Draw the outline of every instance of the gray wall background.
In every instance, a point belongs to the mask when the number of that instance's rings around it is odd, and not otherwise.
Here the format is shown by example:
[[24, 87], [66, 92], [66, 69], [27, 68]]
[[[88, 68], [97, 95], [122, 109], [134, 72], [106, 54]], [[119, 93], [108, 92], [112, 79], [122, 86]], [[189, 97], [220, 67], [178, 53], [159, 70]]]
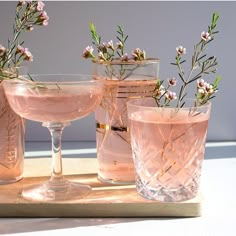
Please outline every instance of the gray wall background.
[[[201, 31], [206, 31], [214, 11], [218, 11], [220, 15], [218, 26], [220, 32], [208, 50], [208, 55], [216, 55], [219, 61], [218, 74], [222, 76], [223, 80], [220, 85], [220, 90], [213, 102], [208, 134], [208, 141], [221, 141], [236, 140], [236, 130], [235, 121], [236, 115], [235, 92], [236, 86], [235, 69], [236, 37], [235, 16], [236, 2], [202, 2], [168, 2], [146, 2], [118, 2], [108, 1], [102, 2], [68, 1], [51, 1], [46, 3], [45, 9], [50, 17], [49, 26], [36, 29], [32, 32], [24, 35], [25, 47], [28, 47], [34, 56], [34, 61], [29, 66], [29, 72], [33, 74], [38, 73], [81, 73], [90, 74], [92, 69], [90, 61], [82, 59], [81, 55], [83, 50], [87, 45], [91, 45], [91, 39], [88, 25], [90, 21], [94, 21], [99, 33], [103, 37], [104, 41], [115, 40], [116, 24], [122, 25], [129, 36], [127, 47], [128, 52], [137, 47], [145, 49], [148, 56], [161, 58], [160, 76], [163, 80], [170, 76], [176, 76], [176, 69], [169, 64], [174, 60], [176, 46], [181, 45], [187, 48], [187, 54], [191, 56], [194, 44], [199, 41]], [[70, 127], [66, 128], [63, 136], [63, 140], [82, 140], [86, 141], [95, 140], [95, 134], [94, 115], [72, 123]], [[0, 43], [6, 46], [7, 38], [11, 36], [11, 32], [16, 2], [0, 2]], [[47, 129], [35, 122], [27, 122], [26, 140], [37, 141], [50, 139]]]

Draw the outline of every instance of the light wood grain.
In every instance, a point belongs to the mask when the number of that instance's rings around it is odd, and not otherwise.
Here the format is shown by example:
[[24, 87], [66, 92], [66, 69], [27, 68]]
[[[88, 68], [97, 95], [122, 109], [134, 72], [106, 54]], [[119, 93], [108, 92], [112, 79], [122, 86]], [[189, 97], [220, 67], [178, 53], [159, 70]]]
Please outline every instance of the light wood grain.
[[34, 158], [25, 160], [25, 178], [17, 183], [0, 186], [0, 217], [192, 217], [201, 215], [201, 198], [199, 197], [188, 201], [176, 203], [167, 203], [149, 200], [143, 198], [137, 194], [135, 185], [128, 185], [124, 186], [110, 185], [98, 181], [96, 172], [97, 168], [97, 160], [93, 158], [64, 158], [64, 173], [67, 179], [74, 181], [86, 183], [92, 185], [92, 191], [87, 197], [73, 201], [48, 203], [33, 202], [25, 200], [21, 196], [21, 191], [23, 187], [32, 183], [37, 183], [45, 181], [49, 178], [50, 172], [50, 158]]

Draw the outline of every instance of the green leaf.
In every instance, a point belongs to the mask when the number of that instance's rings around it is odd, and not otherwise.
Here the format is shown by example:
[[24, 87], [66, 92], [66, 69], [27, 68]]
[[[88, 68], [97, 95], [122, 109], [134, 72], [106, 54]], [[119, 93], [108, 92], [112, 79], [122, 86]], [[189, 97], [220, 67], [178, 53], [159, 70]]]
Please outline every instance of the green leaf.
[[222, 77], [221, 76], [217, 76], [212, 85], [213, 85], [213, 88], [216, 89], [218, 87], [219, 83], [222, 79]]
[[123, 29], [119, 24], [118, 27], [119, 32], [123, 33]]
[[122, 41], [117, 35], [116, 37], [121, 43]]
[[182, 61], [178, 63], [181, 64], [187, 61], [185, 60]]
[[206, 54], [204, 54], [204, 55], [197, 59], [197, 61], [199, 61], [205, 57], [206, 57]]
[[89, 27], [92, 33], [96, 33], [96, 28], [93, 22], [90, 22], [89, 25]]
[[184, 84], [185, 82], [185, 81], [181, 73], [177, 73], [179, 74], [179, 76], [183, 82]]

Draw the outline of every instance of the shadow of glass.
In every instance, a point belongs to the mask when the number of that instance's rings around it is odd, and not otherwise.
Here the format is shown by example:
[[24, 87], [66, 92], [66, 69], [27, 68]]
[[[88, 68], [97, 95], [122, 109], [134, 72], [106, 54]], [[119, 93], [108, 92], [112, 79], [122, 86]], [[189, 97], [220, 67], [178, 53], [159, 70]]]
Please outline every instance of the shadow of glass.
[[[82, 227], [105, 226], [122, 223], [140, 222], [142, 221], [153, 220], [153, 218], [96, 218], [33, 218], [26, 218], [22, 219], [13, 218], [9, 219], [1, 219], [0, 226], [0, 234], [5, 234], [24, 233], [35, 232], [39, 231], [52, 230], [66, 229], [73, 228]], [[170, 218], [158, 218], [158, 220], [173, 220]]]

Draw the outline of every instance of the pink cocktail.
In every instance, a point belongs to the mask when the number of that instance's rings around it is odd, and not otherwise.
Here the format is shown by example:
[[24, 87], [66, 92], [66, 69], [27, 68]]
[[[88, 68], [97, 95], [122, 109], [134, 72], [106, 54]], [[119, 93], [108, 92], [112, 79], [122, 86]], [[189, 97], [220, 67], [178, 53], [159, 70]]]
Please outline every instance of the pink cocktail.
[[205, 146], [210, 110], [210, 104], [197, 108], [193, 107], [183, 108], [158, 108], [155, 103], [154, 99], [150, 98], [142, 101], [138, 100], [128, 103], [128, 110], [130, 122], [131, 136], [131, 142], [136, 171], [136, 185], [138, 191], [143, 197], [163, 201], [182, 201], [190, 199], [197, 195], [199, 188], [202, 164], [204, 156]]
[[95, 111], [96, 125], [97, 156], [98, 162], [98, 178], [103, 182], [113, 184], [133, 184], [135, 181], [135, 174], [131, 148], [127, 109], [126, 103], [130, 100], [138, 98], [152, 97], [159, 73], [159, 59], [151, 58], [141, 61], [124, 61], [117, 59], [104, 62], [98, 61], [94, 63], [93, 73], [96, 80], [103, 81], [105, 86], [105, 91], [101, 103]]
[[38, 75], [33, 77], [34, 81], [24, 80], [8, 80], [4, 81], [4, 87], [6, 96], [10, 105], [15, 112], [26, 119], [42, 122], [44, 126], [48, 128], [52, 137], [52, 168], [51, 179], [47, 182], [41, 185], [29, 186], [23, 189], [22, 194], [26, 199], [41, 201], [70, 200], [80, 198], [86, 195], [90, 192], [91, 188], [90, 186], [65, 180], [62, 174], [61, 145], [61, 137], [64, 127], [70, 125], [70, 121], [76, 120], [80, 118], [84, 117], [93, 112], [100, 102], [103, 94], [103, 85], [101, 82], [93, 80], [91, 76], [75, 75]]
[[143, 81], [142, 80], [124, 81], [116, 81], [112, 83], [111, 81], [104, 81], [105, 86], [105, 90], [101, 104], [96, 110], [95, 116], [97, 121], [97, 129], [96, 138], [97, 142], [98, 174], [99, 179], [105, 182], [116, 184], [127, 184], [134, 183], [135, 175], [134, 165], [133, 163], [128, 120], [128, 118], [126, 102], [136, 97], [151, 96], [156, 84], [156, 79]]

